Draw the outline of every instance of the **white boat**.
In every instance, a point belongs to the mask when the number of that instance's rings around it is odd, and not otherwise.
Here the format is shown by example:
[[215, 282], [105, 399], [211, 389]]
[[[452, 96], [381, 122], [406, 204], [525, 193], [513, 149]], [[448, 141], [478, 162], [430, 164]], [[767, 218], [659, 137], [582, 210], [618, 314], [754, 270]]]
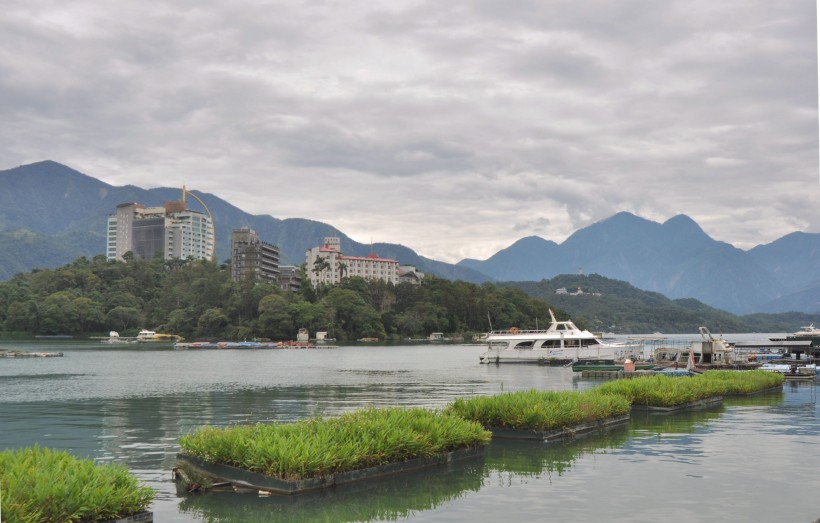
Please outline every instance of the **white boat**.
[[139, 342], [145, 342], [168, 341], [172, 342], [179, 341], [183, 339], [180, 335], [168, 334], [157, 333], [154, 331], [143, 329], [137, 334], [136, 340]]
[[110, 331], [108, 338], [104, 338], [100, 341], [103, 343], [110, 344], [124, 344], [135, 343], [138, 341], [133, 338], [121, 337], [117, 331]]
[[813, 323], [809, 325], [801, 327], [801, 329], [790, 336], [797, 337], [820, 337], [820, 328], [815, 327]]
[[537, 363], [556, 364], [580, 361], [614, 361], [628, 358], [639, 359], [644, 345], [636, 342], [604, 342], [589, 331], [580, 329], [571, 321], [557, 321], [551, 309], [550, 311], [551, 323], [547, 329], [539, 330], [521, 330], [515, 327], [505, 331], [493, 331], [487, 334], [486, 339], [488, 346], [487, 350], [480, 358], [481, 363]]

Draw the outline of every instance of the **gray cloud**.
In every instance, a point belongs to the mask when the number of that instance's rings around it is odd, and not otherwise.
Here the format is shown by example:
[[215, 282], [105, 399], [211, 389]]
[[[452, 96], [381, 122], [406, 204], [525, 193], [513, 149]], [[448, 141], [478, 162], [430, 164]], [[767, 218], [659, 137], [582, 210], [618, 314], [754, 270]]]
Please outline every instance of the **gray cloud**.
[[50, 158], [114, 184], [183, 185], [219, 195], [249, 212], [330, 222], [359, 241], [399, 242], [435, 259], [483, 258], [531, 233], [559, 242], [575, 230], [624, 209], [660, 222], [680, 212], [692, 216], [712, 237], [748, 248], [795, 230], [820, 231], [818, 163], [817, 51], [815, 5], [800, 1], [572, 1], [477, 2], [310, 3], [181, 1], [153, 3], [34, 0], [11, 0], [0, 14], [0, 168]]

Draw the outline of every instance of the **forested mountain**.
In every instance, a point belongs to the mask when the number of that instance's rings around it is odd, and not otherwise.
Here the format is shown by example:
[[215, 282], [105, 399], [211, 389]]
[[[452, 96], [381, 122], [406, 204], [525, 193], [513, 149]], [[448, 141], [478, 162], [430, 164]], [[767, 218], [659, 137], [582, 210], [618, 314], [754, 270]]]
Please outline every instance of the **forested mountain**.
[[464, 260], [458, 264], [477, 270], [500, 281], [529, 281], [555, 277], [560, 274], [593, 273], [628, 282], [639, 288], [659, 292], [670, 298], [695, 298], [714, 307], [738, 313], [773, 310], [766, 307], [787, 303], [794, 310], [806, 312], [820, 312], [817, 295], [795, 293], [804, 292], [807, 287], [820, 281], [820, 234], [795, 233], [770, 244], [759, 246], [747, 252], [711, 238], [689, 217], [680, 214], [661, 224], [623, 212], [576, 232], [560, 244], [534, 237], [521, 240], [484, 261]]
[[[0, 172], [0, 280], [7, 279], [19, 272], [37, 268], [53, 268], [72, 261], [79, 256], [91, 257], [105, 252], [106, 219], [121, 203], [136, 202], [151, 206], [181, 198], [181, 189], [159, 188], [145, 190], [134, 186], [112, 186], [55, 162], [45, 161]], [[245, 226], [256, 229], [262, 240], [280, 247], [282, 264], [304, 264], [305, 251], [322, 243], [325, 236], [340, 236], [344, 254], [365, 256], [373, 250], [382, 256], [393, 257], [403, 264], [415, 265], [420, 271], [450, 278], [476, 282], [489, 281], [488, 277], [470, 269], [428, 259], [401, 245], [388, 244], [364, 245], [354, 241], [337, 229], [325, 223], [306, 219], [277, 219], [268, 215], [251, 215], [212, 194], [197, 192], [212, 214], [215, 222], [217, 243], [216, 248], [217, 260], [222, 261], [229, 257], [231, 230]], [[191, 201], [191, 207], [197, 209], [197, 203]]]
[[[804, 313], [737, 315], [711, 307], [695, 299], [670, 299], [659, 293], [641, 290], [624, 281], [616, 280], [595, 274], [589, 275], [562, 275], [551, 279], [534, 282], [508, 282], [501, 284], [522, 290], [532, 297], [542, 299], [562, 309], [591, 330], [627, 334], [647, 334], [655, 332], [697, 334], [699, 326], [707, 326], [713, 333], [762, 332], [793, 332], [810, 323], [820, 324], [820, 314], [809, 315]], [[567, 294], [556, 294], [557, 289], [566, 289]]]

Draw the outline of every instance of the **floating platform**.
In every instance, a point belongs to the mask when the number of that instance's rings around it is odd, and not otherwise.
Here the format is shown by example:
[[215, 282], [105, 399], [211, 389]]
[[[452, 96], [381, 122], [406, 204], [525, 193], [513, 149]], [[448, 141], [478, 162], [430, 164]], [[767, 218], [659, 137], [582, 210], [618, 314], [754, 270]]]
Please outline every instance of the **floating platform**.
[[154, 520], [152, 512], [141, 512], [133, 515], [111, 520], [107, 520], [101, 523], [153, 523]]
[[629, 419], [629, 414], [611, 417], [570, 427], [548, 431], [522, 430], [506, 428], [490, 427], [486, 428], [493, 433], [493, 438], [523, 440], [546, 442], [551, 442], [572, 439], [599, 431], [608, 429], [618, 425], [628, 423]]
[[776, 386], [746, 393], [740, 392], [734, 392], [725, 394], [725, 397], [729, 398], [742, 397], [749, 397], [753, 396], [770, 394], [782, 392], [783, 386], [782, 384]]
[[20, 358], [43, 357], [62, 357], [64, 353], [60, 352], [32, 352], [20, 351], [0, 350], [0, 358]]
[[579, 373], [582, 378], [600, 378], [611, 379], [634, 378], [645, 376], [652, 376], [658, 373], [653, 370], [637, 370], [633, 372], [626, 372], [622, 370], [618, 371], [610, 370], [584, 370]]
[[291, 495], [315, 491], [354, 482], [375, 480], [393, 475], [446, 465], [455, 461], [483, 458], [486, 446], [477, 446], [441, 453], [433, 456], [420, 458], [357, 470], [298, 480], [286, 480], [228, 465], [211, 463], [195, 457], [183, 454], [177, 454], [177, 462], [189, 466], [196, 472], [222, 483], [230, 483], [236, 491], [250, 489], [266, 493]]
[[708, 398], [670, 407], [658, 406], [639, 405], [633, 404], [631, 409], [634, 411], [664, 414], [674, 413], [686, 410], [694, 410], [708, 408], [721, 405], [723, 401], [723, 396], [716, 396], [714, 397]]

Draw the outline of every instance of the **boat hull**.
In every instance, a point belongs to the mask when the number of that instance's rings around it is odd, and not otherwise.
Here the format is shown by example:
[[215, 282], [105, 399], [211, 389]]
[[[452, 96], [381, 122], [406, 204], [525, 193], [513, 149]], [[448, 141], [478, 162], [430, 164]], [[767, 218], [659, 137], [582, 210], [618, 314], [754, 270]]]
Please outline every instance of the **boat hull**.
[[560, 365], [575, 362], [611, 360], [623, 360], [627, 358], [635, 358], [640, 356], [640, 349], [636, 346], [619, 345], [615, 346], [600, 345], [594, 348], [566, 348], [532, 349], [489, 348], [480, 358], [481, 363], [530, 363], [554, 365]]

